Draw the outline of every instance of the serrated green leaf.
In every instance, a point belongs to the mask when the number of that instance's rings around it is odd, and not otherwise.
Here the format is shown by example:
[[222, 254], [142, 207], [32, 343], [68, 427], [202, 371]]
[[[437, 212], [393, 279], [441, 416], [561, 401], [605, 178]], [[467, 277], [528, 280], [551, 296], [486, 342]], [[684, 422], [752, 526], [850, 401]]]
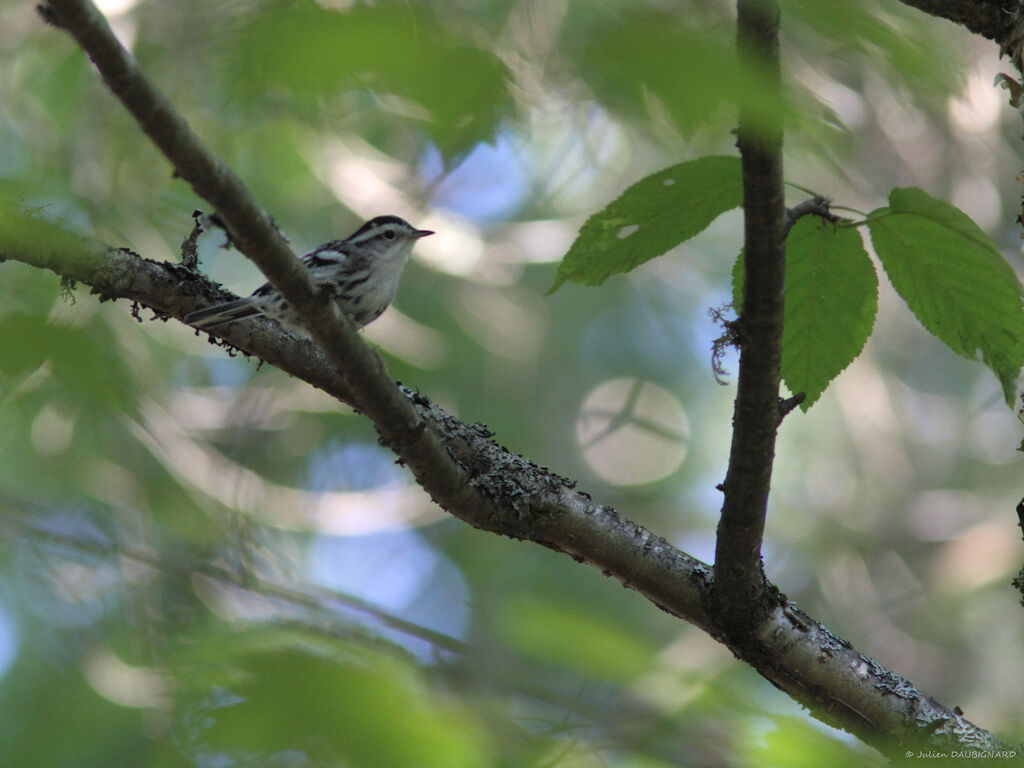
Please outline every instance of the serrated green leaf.
[[838, 227], [808, 216], [799, 220], [789, 233], [786, 244], [785, 322], [783, 336], [782, 377], [791, 392], [806, 392], [806, 398], [800, 407], [805, 411], [818, 399], [829, 383], [859, 355], [872, 330], [877, 310], [878, 281], [876, 273], [858, 232], [850, 227]]
[[740, 315], [743, 300], [745, 272], [744, 267], [744, 251], [741, 249], [735, 260], [731, 271], [732, 289], [732, 304], [737, 315]]
[[246, 89], [240, 95], [265, 102], [267, 90], [309, 98], [315, 103], [340, 92], [361, 89], [403, 97], [429, 113], [425, 125], [432, 139], [447, 158], [466, 151], [481, 141], [490, 141], [501, 118], [512, 111], [508, 69], [493, 52], [467, 45], [464, 37], [450, 33], [430, 12], [409, 5], [356, 6], [341, 13], [306, 2], [275, 6], [262, 14], [238, 36], [241, 43], [234, 81]]
[[[800, 408], [805, 411], [819, 398], [831, 381], [859, 355], [872, 330], [877, 309], [878, 280], [859, 234], [852, 228], [835, 226], [808, 215], [797, 221], [787, 236], [784, 323], [782, 346], [781, 376], [792, 393], [804, 392], [806, 397]], [[743, 257], [742, 252], [733, 267], [734, 306], [741, 307], [743, 295]]]
[[567, 281], [588, 285], [599, 285], [612, 275], [629, 271], [699, 233], [719, 215], [740, 205], [743, 199], [740, 158], [728, 156], [709, 156], [676, 165], [647, 177], [630, 187], [617, 199], [585, 222], [573, 244], [559, 266], [554, 283], [548, 293], [552, 293]]
[[995, 245], [969, 217], [954, 206], [931, 197], [919, 188], [895, 188], [890, 195], [890, 207], [871, 212], [868, 223], [874, 247], [894, 287], [924, 327], [958, 354], [971, 359], [980, 358], [999, 378], [1008, 406], [1013, 404], [1017, 376], [1024, 362], [1024, 317], [1021, 282]]

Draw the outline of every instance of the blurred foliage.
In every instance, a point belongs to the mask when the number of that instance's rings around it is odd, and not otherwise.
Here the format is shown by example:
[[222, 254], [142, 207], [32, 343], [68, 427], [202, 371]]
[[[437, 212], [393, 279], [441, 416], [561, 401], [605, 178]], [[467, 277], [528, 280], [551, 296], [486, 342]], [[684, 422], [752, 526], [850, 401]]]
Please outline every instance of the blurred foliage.
[[410, 113], [425, 109], [420, 121], [424, 134], [450, 159], [493, 137], [501, 119], [511, 113], [508, 70], [494, 53], [469, 44], [468, 39], [446, 30], [436, 15], [409, 5], [355, 6], [342, 13], [317, 6], [312, 2], [292, 2], [269, 8], [238, 32], [237, 59], [225, 74], [233, 97], [260, 106], [271, 95], [280, 94], [286, 101], [277, 105], [281, 110], [294, 109], [293, 101], [304, 102], [315, 110], [347, 92], [382, 93], [411, 102]]
[[777, 89], [757, 64], [741, 61], [735, 55], [734, 28], [728, 19], [691, 18], [677, 13], [656, 14], [649, 7], [635, 12], [609, 14], [600, 27], [592, 21], [586, 25], [588, 34], [580, 36], [575, 25], [565, 25], [562, 49], [575, 64], [578, 75], [590, 86], [601, 103], [631, 119], [644, 115], [653, 104], [684, 135], [692, 134], [698, 127], [716, 119], [724, 105], [746, 104], [751, 120], [768, 125], [777, 122], [787, 111], [787, 101], [780, 99]]
[[[313, 764], [346, 764], [372, 766], [410, 765], [468, 767], [493, 764], [494, 756], [488, 756], [483, 736], [468, 713], [460, 715], [442, 705], [438, 691], [426, 685], [408, 663], [398, 662], [379, 653], [363, 654], [364, 659], [334, 659], [294, 647], [305, 641], [301, 634], [257, 653], [239, 654], [233, 659], [218, 659], [217, 673], [226, 677], [220, 684], [238, 700], [232, 703], [224, 702], [204, 736], [209, 748], [231, 752], [241, 748], [273, 754], [302, 750]], [[204, 697], [209, 697], [210, 685], [218, 679], [205, 678], [200, 689]], [[380, 738], [386, 728], [387, 739]]]
[[[7, 261], [0, 277], [0, 764], [33, 766], [182, 765], [213, 767], [396, 764], [412, 753], [438, 764], [610, 766], [872, 764], [874, 753], [815, 722], [714, 642], [592, 571], [544, 549], [491, 536], [444, 518], [377, 444], [372, 428], [345, 408], [274, 370], [225, 353], [176, 323], [135, 322], [124, 302], [102, 304], [83, 290], [62, 299], [59, 277]], [[594, 288], [568, 287], [542, 298], [582, 222], [657, 170], [733, 150], [734, 101], [765, 96], [729, 56], [732, 4], [697, 0], [678, 10], [655, 0], [326, 3], [154, 1], [107, 5], [116, 32], [203, 138], [244, 178], [300, 251], [349, 232], [368, 216], [393, 211], [440, 233], [417, 247], [394, 308], [366, 331], [394, 373], [469, 421], [486, 421], [503, 444], [580, 481], [581, 487], [699, 557], [710, 558], [732, 410], [732, 389], [715, 385], [707, 358], [717, 329], [706, 310], [727, 303], [742, 223], [728, 211], [665, 256]], [[980, 366], [957, 357], [910, 319], [902, 302], [883, 282], [873, 338], [807, 415], [788, 416], [780, 439], [765, 553], [767, 572], [800, 605], [863, 650], [979, 723], [1011, 736], [1024, 725], [1024, 692], [1004, 667], [1018, 657], [1024, 624], [1008, 581], [1021, 565], [1016, 520], [1020, 433], [996, 381]], [[788, 178], [869, 209], [892, 187], [917, 187], [961, 207], [1018, 267], [1019, 118], [991, 87], [998, 51], [964, 31], [887, 0], [783, 3]], [[158, 259], [176, 259], [198, 201], [125, 115], [68, 37], [40, 23], [30, 1], [0, 3], [0, 170], [6, 202], [81, 234]], [[643, 463], [647, 435], [670, 411], [684, 413], [679, 466], [649, 482], [623, 485], [589, 461], [580, 439], [585, 419], [607, 418], [607, 446]], [[241, 294], [263, 280], [213, 234], [200, 241], [203, 269]], [[622, 378], [669, 393], [673, 409], [601, 401], [602, 385]]]

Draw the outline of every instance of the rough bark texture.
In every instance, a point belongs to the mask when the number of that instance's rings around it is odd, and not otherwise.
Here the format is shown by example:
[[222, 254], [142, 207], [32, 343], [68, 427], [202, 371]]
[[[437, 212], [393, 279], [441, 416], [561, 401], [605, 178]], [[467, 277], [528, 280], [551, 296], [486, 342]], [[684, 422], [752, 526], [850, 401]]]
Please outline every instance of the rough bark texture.
[[[761, 547], [779, 420], [779, 393], [785, 269], [784, 237], [787, 220], [783, 194], [781, 125], [769, 125], [741, 109], [738, 143], [743, 169], [744, 246], [744, 299], [737, 325], [740, 343], [740, 360], [729, 465], [723, 486], [724, 500], [717, 533], [715, 559], [714, 611], [722, 620], [722, 630], [736, 642], [748, 637], [770, 607], [761, 560]], [[777, 87], [779, 83], [779, 4], [762, 0], [740, 0], [738, 7], [738, 51]]]
[[1013, 34], [1021, 9], [1020, 3], [1016, 0], [1005, 1], [1001, 0], [900, 0], [903, 4], [917, 8], [933, 16], [944, 18], [964, 26], [971, 31], [1002, 44]]
[[930, 15], [947, 19], [963, 26], [973, 32], [998, 43], [1001, 55], [1008, 55], [1019, 72], [1024, 73], [1024, 3], [1018, 0], [912, 0], [899, 0], [905, 4], [917, 8]]
[[[397, 389], [464, 476], [466, 485], [487, 499], [487, 504], [473, 504], [469, 495], [447, 510], [468, 524], [515, 539], [532, 541], [591, 565], [647, 598], [655, 605], [718, 638], [768, 680], [823, 719], [891, 755], [901, 755], [908, 749], [993, 751], [1009, 749], [994, 736], [916, 689], [914, 685], [861, 653], [802, 612], [769, 582], [763, 590], [764, 616], [750, 635], [735, 643], [717, 629], [721, 622], [710, 615], [712, 567], [671, 546], [667, 541], [599, 503], [569, 480], [500, 447], [483, 424], [467, 425], [406, 386]], [[104, 299], [124, 298], [155, 310], [159, 317], [181, 317], [211, 300], [231, 297], [199, 274], [180, 265], [143, 259], [132, 252], [77, 239], [56, 250], [48, 243], [38, 248], [8, 246], [0, 230], [0, 260], [16, 260], [91, 286]], [[351, 405], [349, 384], [315, 343], [297, 341], [272, 322], [259, 319], [227, 325], [218, 335], [224, 342], [269, 363]]]

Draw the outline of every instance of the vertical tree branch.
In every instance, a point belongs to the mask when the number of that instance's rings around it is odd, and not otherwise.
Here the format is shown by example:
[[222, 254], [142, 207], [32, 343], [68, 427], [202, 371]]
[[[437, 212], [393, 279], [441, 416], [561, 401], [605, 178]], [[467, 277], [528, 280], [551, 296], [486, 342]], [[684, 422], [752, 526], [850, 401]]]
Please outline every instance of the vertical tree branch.
[[[741, 106], [737, 141], [742, 161], [744, 197], [744, 299], [738, 325], [741, 349], [730, 458], [724, 486], [724, 501], [717, 534], [713, 601], [727, 635], [750, 625], [758, 618], [756, 607], [765, 587], [760, 551], [779, 420], [778, 399], [780, 372], [785, 258], [784, 241], [786, 218], [783, 194], [781, 125], [766, 125], [763, 115]], [[780, 75], [778, 43], [779, 11], [777, 0], [738, 0], [738, 46], [740, 58], [767, 75], [777, 91]]]

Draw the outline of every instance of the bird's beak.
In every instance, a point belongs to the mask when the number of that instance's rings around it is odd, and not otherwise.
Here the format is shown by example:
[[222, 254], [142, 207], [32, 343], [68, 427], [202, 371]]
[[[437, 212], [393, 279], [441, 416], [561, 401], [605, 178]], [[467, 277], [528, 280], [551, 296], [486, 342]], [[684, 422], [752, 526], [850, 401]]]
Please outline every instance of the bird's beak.
[[434, 234], [434, 231], [426, 230], [415, 230], [414, 235], [415, 238], [422, 238], [422, 237]]

